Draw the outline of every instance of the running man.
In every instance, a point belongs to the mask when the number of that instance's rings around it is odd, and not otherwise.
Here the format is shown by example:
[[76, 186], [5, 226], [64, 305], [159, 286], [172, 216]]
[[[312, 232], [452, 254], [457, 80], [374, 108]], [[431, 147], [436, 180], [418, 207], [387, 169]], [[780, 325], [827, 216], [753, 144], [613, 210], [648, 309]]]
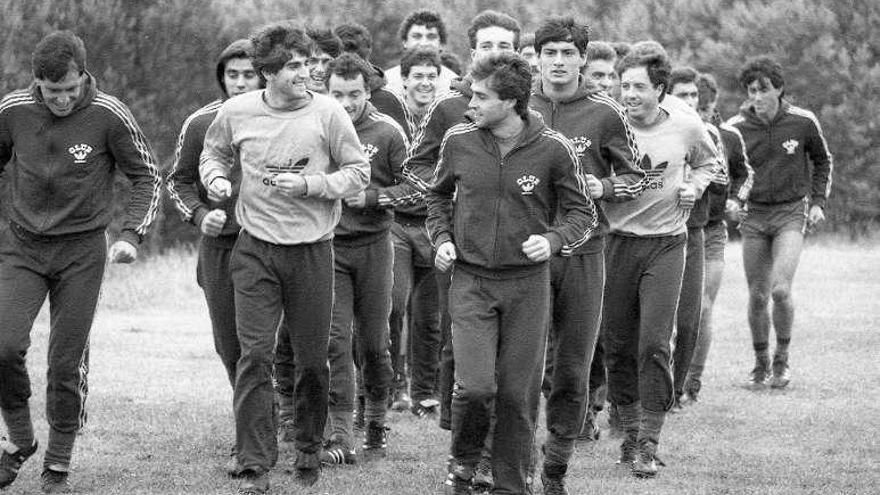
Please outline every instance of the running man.
[[[748, 382], [753, 387], [762, 387], [769, 381], [772, 388], [785, 388], [790, 382], [789, 351], [794, 315], [791, 287], [802, 249], [805, 232], [825, 221], [824, 211], [832, 181], [833, 159], [818, 120], [812, 112], [793, 105], [784, 99], [785, 91], [783, 69], [779, 63], [768, 57], [760, 57], [748, 61], [740, 72], [739, 81], [749, 96], [738, 114], [727, 122], [741, 131], [751, 163], [755, 171], [755, 180], [747, 204], [747, 215], [740, 227], [743, 238], [743, 261], [749, 292], [748, 317], [756, 363]], [[769, 354], [769, 339], [771, 323], [776, 335], [776, 348], [771, 362]], [[773, 303], [772, 318], [769, 309], [771, 298]]]
[[[435, 176], [428, 193], [429, 230], [436, 249], [435, 266], [444, 272], [455, 266], [449, 293], [449, 310], [452, 320], [452, 343], [456, 362], [452, 420], [453, 494], [468, 494], [487, 436], [492, 433], [492, 471], [494, 475], [493, 494], [525, 494], [539, 403], [549, 312], [550, 273], [548, 259], [561, 251], [571, 252], [585, 242], [596, 224], [595, 212], [572, 142], [544, 125], [527, 109], [532, 77], [528, 63], [515, 53], [501, 53], [477, 59], [471, 70], [473, 95], [467, 107], [474, 122], [452, 126], [442, 141]], [[493, 433], [489, 431], [493, 413], [497, 416]]]
[[[424, 9], [412, 12], [402, 21], [398, 31], [404, 53], [417, 48], [432, 48], [441, 53], [447, 41], [446, 25], [438, 13], [431, 10]], [[402, 97], [405, 93], [404, 82], [405, 77], [402, 73], [402, 66], [398, 65], [387, 69], [385, 73], [387, 89]], [[443, 65], [437, 79], [437, 94], [450, 90], [450, 83], [458, 77], [454, 72]]]
[[306, 90], [313, 44], [301, 29], [286, 21], [259, 28], [250, 38], [254, 46], [253, 66], [267, 82], [265, 90], [249, 92], [225, 102], [207, 132], [200, 164], [200, 178], [211, 196], [224, 200], [232, 194], [231, 172], [240, 163], [242, 178], [235, 214], [242, 229], [230, 260], [235, 295], [236, 321], [241, 348], [234, 390], [237, 454], [244, 478], [238, 492], [244, 494], [267, 493], [269, 486], [268, 474], [278, 456], [273, 403], [272, 364], [278, 323], [283, 313], [284, 323], [293, 353], [295, 422], [296, 476], [300, 484], [313, 485], [321, 475], [319, 455], [326, 420], [328, 396], [328, 344], [333, 295], [333, 260], [331, 240], [341, 214], [341, 199], [356, 195], [368, 185], [370, 169], [349, 115], [331, 98]]
[[[46, 408], [49, 431], [41, 478], [42, 491], [56, 494], [70, 489], [68, 477], [75, 439], [86, 420], [87, 374], [89, 367], [89, 337], [106, 262], [131, 263], [137, 259], [138, 248], [159, 208], [161, 177], [147, 141], [128, 108], [117, 99], [101, 91], [86, 65], [86, 50], [82, 39], [70, 31], [56, 31], [41, 39], [32, 55], [33, 84], [28, 88], [12, 92], [0, 101], [0, 170], [6, 177], [4, 204], [8, 218], [0, 232], [0, 411], [10, 438], [0, 440], [0, 489], [13, 483], [23, 462], [38, 450], [28, 401], [32, 392], [25, 360], [34, 320], [48, 294], [50, 311]], [[113, 185], [118, 168], [132, 184], [119, 238], [108, 250], [106, 229], [113, 213]]]

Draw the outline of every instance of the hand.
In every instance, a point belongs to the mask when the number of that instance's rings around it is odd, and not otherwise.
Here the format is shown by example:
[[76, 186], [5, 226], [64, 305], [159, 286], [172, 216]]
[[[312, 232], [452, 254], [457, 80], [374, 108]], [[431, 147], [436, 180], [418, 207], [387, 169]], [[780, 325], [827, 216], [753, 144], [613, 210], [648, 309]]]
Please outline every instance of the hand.
[[813, 229], [821, 223], [825, 221], [825, 217], [823, 208], [817, 205], [815, 205], [810, 207], [807, 220], [808, 228]]
[[678, 196], [679, 206], [683, 209], [688, 210], [692, 209], [697, 199], [696, 190], [692, 184], [685, 182], [679, 186]]
[[222, 201], [230, 197], [232, 193], [232, 185], [230, 181], [223, 177], [216, 177], [208, 186], [207, 191], [210, 200], [217, 202]]
[[275, 180], [276, 184], [280, 191], [291, 196], [304, 196], [307, 190], [307, 186], [304, 177], [301, 175], [287, 172], [276, 175]]
[[601, 198], [604, 194], [604, 186], [601, 181], [591, 174], [586, 174], [585, 178], [590, 196], [593, 199], [597, 199]]
[[117, 263], [126, 264], [134, 262], [137, 258], [137, 247], [136, 247], [128, 242], [120, 240], [115, 242], [110, 248], [108, 255], [111, 263]]
[[454, 245], [451, 241], [447, 241], [438, 246], [435, 257], [435, 267], [442, 272], [446, 272], [457, 258], [456, 250]]
[[218, 209], [214, 209], [207, 213], [203, 218], [199, 227], [202, 234], [207, 236], [216, 237], [221, 233], [222, 229], [226, 222], [227, 218], [225, 211]]
[[352, 208], [361, 209], [365, 207], [366, 203], [366, 196], [365, 192], [361, 191], [358, 195], [346, 198], [343, 199], [343, 200], [347, 206]]
[[542, 262], [548, 260], [552, 254], [549, 240], [545, 237], [541, 235], [530, 235], [526, 241], [522, 243], [522, 252], [526, 255], [528, 259], [534, 262]]

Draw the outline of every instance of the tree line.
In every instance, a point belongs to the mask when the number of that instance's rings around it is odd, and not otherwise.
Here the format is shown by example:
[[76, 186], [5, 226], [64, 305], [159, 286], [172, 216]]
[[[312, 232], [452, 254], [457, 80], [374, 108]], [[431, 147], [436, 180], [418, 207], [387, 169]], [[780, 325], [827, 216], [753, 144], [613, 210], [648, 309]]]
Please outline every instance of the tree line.
[[[714, 74], [720, 85], [719, 109], [725, 118], [736, 113], [745, 96], [735, 79], [738, 69], [748, 57], [766, 54], [776, 57], [786, 70], [786, 98], [814, 112], [821, 122], [834, 157], [833, 186], [824, 229], [857, 238], [874, 233], [880, 220], [880, 88], [880, 37], [880, 2], [869, 0], [571, 0], [442, 0], [432, 1], [378, 0], [147, 0], [7, 0], [0, 5], [0, 94], [29, 85], [32, 80], [29, 57], [38, 40], [54, 29], [72, 29], [86, 41], [89, 70], [96, 76], [100, 88], [127, 103], [145, 132], [164, 170], [170, 168], [179, 127], [189, 114], [220, 95], [213, 68], [220, 50], [234, 39], [245, 37], [256, 26], [277, 20], [294, 19], [309, 25], [326, 26], [355, 21], [364, 24], [373, 34], [373, 62], [384, 67], [396, 64], [402, 52], [397, 27], [408, 13], [418, 8], [431, 8], [443, 15], [449, 34], [446, 49], [469, 61], [466, 25], [477, 12], [489, 8], [504, 11], [518, 18], [526, 31], [532, 31], [550, 14], [572, 15], [591, 26], [591, 38], [612, 41], [656, 40], [665, 46], [674, 61]], [[166, 201], [148, 242], [150, 251], [197, 238], [195, 228], [180, 223], [170, 201]], [[119, 210], [125, 203], [124, 180], [120, 180]]]

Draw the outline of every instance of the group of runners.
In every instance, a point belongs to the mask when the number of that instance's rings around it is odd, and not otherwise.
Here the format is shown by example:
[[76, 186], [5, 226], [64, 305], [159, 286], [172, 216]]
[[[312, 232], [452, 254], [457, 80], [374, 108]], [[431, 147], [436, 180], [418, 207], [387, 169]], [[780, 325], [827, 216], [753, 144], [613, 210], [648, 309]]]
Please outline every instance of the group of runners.
[[[712, 75], [673, 63], [657, 42], [619, 43], [590, 41], [587, 26], [571, 17], [548, 17], [528, 36], [515, 18], [489, 10], [473, 17], [467, 32], [472, 52], [466, 75], [455, 75], [462, 62], [443, 50], [449, 34], [437, 13], [420, 9], [400, 25], [401, 64], [384, 71], [370, 62], [371, 33], [359, 24], [307, 29], [287, 20], [262, 27], [221, 51], [215, 70], [222, 97], [193, 112], [183, 124], [171, 169], [162, 177], [141, 130], [124, 104], [99, 90], [87, 68], [84, 42], [70, 31], [51, 32], [33, 51], [33, 84], [0, 100], [0, 167], [4, 171], [6, 217], [0, 240], [0, 407], [8, 438], [0, 442], [0, 489], [14, 482], [22, 464], [38, 450], [29, 406], [30, 386], [25, 361], [34, 320], [48, 293], [50, 321], [47, 415], [49, 432], [41, 479], [44, 493], [66, 492], [76, 434], [85, 422], [89, 332], [106, 261], [131, 263], [157, 211], [162, 183], [183, 218], [201, 231], [196, 276], [206, 298], [216, 346], [233, 391], [235, 439], [226, 471], [239, 480], [238, 494], [266, 494], [281, 439], [295, 447], [295, 477], [306, 487], [317, 482], [325, 465], [383, 458], [388, 450], [388, 409], [436, 419], [452, 436], [445, 489], [452, 493], [527, 494], [538, 476], [546, 494], [566, 494], [566, 475], [577, 441], [599, 439], [598, 412], [608, 406], [609, 423], [622, 437], [619, 460], [637, 477], [655, 477], [665, 415], [698, 401], [711, 338], [712, 310], [723, 270], [728, 218], [740, 224], [755, 363], [749, 386], [783, 388], [790, 382], [789, 351], [793, 318], [791, 285], [806, 230], [823, 220], [833, 161], [815, 115], [786, 101], [782, 67], [767, 56], [747, 61], [738, 80], [748, 95], [739, 113], [724, 123], [715, 109], [719, 89]], [[118, 168], [133, 185], [119, 240], [107, 249], [113, 178]], [[534, 446], [541, 395], [545, 396], [547, 440]], [[776, 334], [774, 355], [769, 354], [770, 327]]]

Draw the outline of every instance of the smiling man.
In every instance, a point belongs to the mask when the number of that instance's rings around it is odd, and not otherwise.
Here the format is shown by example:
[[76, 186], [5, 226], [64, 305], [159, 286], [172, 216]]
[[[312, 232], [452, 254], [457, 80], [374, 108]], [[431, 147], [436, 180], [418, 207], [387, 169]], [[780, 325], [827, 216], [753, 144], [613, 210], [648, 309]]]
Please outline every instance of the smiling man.
[[307, 30], [307, 35], [314, 43], [314, 50], [309, 59], [310, 73], [310, 77], [307, 83], [307, 88], [313, 92], [325, 94], [327, 90], [325, 83], [327, 75], [327, 69], [330, 62], [342, 53], [342, 41], [330, 28], [320, 28], [312, 27]]
[[417, 48], [406, 53], [401, 62], [401, 73], [404, 78], [404, 100], [408, 113], [408, 122], [410, 126], [410, 134], [415, 135], [421, 122], [434, 98], [437, 90], [437, 80], [442, 67], [438, 52], [432, 48]]
[[355, 462], [353, 435], [353, 419], [355, 383], [352, 349], [356, 349], [365, 395], [365, 437], [362, 444], [364, 454], [369, 457], [383, 457], [387, 448], [385, 419], [387, 397], [393, 373], [389, 351], [389, 318], [391, 307], [393, 246], [389, 232], [394, 210], [378, 205], [378, 196], [386, 189], [402, 182], [400, 171], [409, 143], [402, 128], [390, 117], [377, 111], [369, 101], [372, 67], [357, 55], [345, 54], [330, 63], [327, 74], [328, 94], [342, 104], [352, 121], [371, 167], [370, 185], [362, 192], [344, 199], [342, 216], [334, 235], [334, 302], [329, 351], [330, 376], [329, 418], [331, 431], [321, 459], [326, 463], [350, 464]]
[[302, 30], [287, 22], [260, 27], [250, 38], [254, 46], [253, 66], [266, 81], [266, 89], [231, 98], [222, 106], [207, 132], [200, 167], [200, 177], [212, 198], [225, 199], [232, 194], [231, 172], [238, 161], [242, 176], [235, 216], [242, 229], [230, 260], [235, 293], [236, 321], [241, 348], [234, 390], [237, 456], [245, 478], [238, 490], [244, 494], [268, 492], [268, 473], [278, 456], [273, 407], [272, 362], [278, 320], [283, 316], [287, 332], [278, 335], [289, 340], [294, 355], [295, 465], [298, 480], [307, 486], [316, 482], [320, 474], [319, 454], [327, 415], [328, 385], [327, 353], [333, 295], [332, 236], [341, 214], [341, 199], [356, 195], [368, 185], [370, 170], [350, 117], [336, 101], [306, 89], [313, 45]]
[[673, 405], [674, 399], [670, 344], [683, 272], [686, 240], [686, 221], [691, 209], [713, 176], [718, 165], [715, 146], [696, 113], [680, 109], [681, 104], [668, 106], [665, 97], [671, 69], [666, 52], [660, 48], [630, 53], [620, 63], [622, 97], [641, 155], [641, 166], [647, 173], [649, 182], [639, 197], [632, 201], [606, 204], [605, 211], [611, 228], [606, 253], [606, 270], [616, 275], [606, 280], [604, 299], [611, 302], [604, 307], [602, 323], [610, 397], [618, 409], [620, 426], [625, 436], [621, 449], [620, 463], [630, 465], [635, 477], [654, 477], [658, 472], [656, 452], [666, 413]]
[[[0, 490], [15, 481], [20, 466], [38, 450], [28, 403], [31, 391], [25, 359], [29, 347], [31, 326], [48, 294], [50, 310], [46, 410], [49, 431], [41, 478], [43, 492], [54, 493], [69, 490], [68, 477], [75, 439], [86, 420], [87, 378], [89, 337], [107, 258], [114, 263], [135, 262], [140, 244], [158, 210], [161, 178], [146, 139], [125, 104], [97, 89], [96, 81], [86, 69], [86, 51], [83, 41], [71, 31], [56, 31], [41, 39], [32, 55], [33, 84], [27, 89], [12, 92], [0, 101], [0, 171], [5, 175], [6, 188], [3, 200], [7, 216], [0, 234], [0, 408], [10, 439], [0, 439]], [[133, 185], [124, 215], [120, 237], [107, 251], [106, 229], [113, 216], [113, 182], [119, 169]]]
[[452, 402], [453, 495], [471, 494], [471, 483], [495, 414], [492, 451], [493, 494], [525, 494], [538, 409], [549, 313], [549, 258], [563, 250], [574, 250], [587, 240], [597, 221], [572, 143], [547, 127], [528, 110], [531, 76], [529, 64], [515, 53], [500, 53], [478, 58], [472, 69], [472, 96], [467, 107], [473, 123], [458, 124], [447, 131], [441, 145], [437, 167], [428, 194], [428, 227], [436, 251], [435, 264], [441, 272], [456, 267], [449, 293], [456, 384]]
[[[430, 10], [418, 10], [409, 14], [401, 23], [398, 33], [401, 40], [404, 53], [417, 48], [432, 48], [441, 53], [447, 41], [446, 25], [438, 13]], [[405, 76], [402, 72], [402, 66], [398, 65], [387, 69], [384, 73], [386, 80], [386, 88], [402, 97], [405, 93], [404, 84]], [[452, 81], [458, 76], [445, 66], [442, 66], [436, 82], [438, 94], [448, 90]]]
[[[588, 50], [588, 27], [569, 17], [550, 18], [536, 30], [534, 45], [541, 70], [540, 82], [531, 99], [532, 108], [539, 112], [548, 126], [572, 140], [583, 173], [582, 180], [587, 184], [592, 200], [606, 202], [630, 201], [640, 193], [646, 176], [636, 163], [639, 155], [622, 107], [607, 95], [581, 77]], [[601, 227], [584, 245], [565, 256], [554, 256], [551, 260], [551, 330], [545, 384], [548, 436], [544, 448], [544, 467], [542, 473], [544, 492], [549, 495], [567, 494], [564, 481], [575, 440], [581, 432], [582, 425], [587, 424], [586, 438], [597, 439], [594, 417], [587, 420], [588, 384], [592, 379], [589, 369], [599, 334], [605, 276], [604, 261], [604, 235], [608, 230], [608, 223], [600, 206], [597, 210]], [[598, 368], [604, 382], [604, 365]]]

